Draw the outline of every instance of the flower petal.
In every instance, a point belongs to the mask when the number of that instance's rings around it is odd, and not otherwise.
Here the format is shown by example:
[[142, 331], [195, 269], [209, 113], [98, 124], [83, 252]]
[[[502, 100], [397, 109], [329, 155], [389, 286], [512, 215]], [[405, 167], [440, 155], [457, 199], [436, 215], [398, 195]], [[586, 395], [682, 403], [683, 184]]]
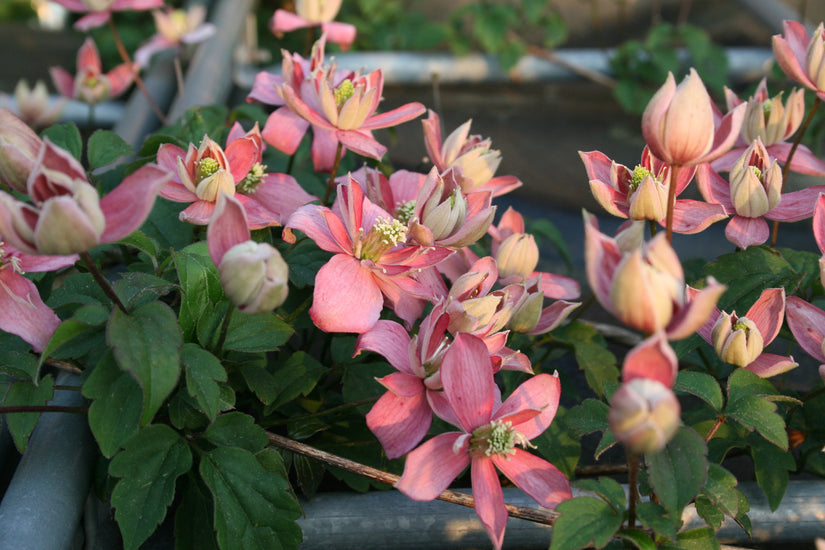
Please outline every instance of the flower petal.
[[35, 352], [41, 353], [57, 327], [61, 322], [53, 310], [44, 304], [34, 283], [11, 269], [0, 269], [0, 330], [18, 335], [31, 345]]
[[393, 459], [401, 457], [410, 451], [423, 439], [430, 427], [432, 420], [432, 413], [421, 384], [422, 391], [416, 395], [408, 397], [402, 397], [390, 391], [386, 392], [374, 405], [366, 416], [367, 426], [380, 442], [388, 458]]
[[409, 348], [411, 339], [407, 330], [398, 323], [387, 320], [380, 320], [369, 330], [359, 335], [355, 347], [355, 355], [359, 355], [362, 350], [372, 351], [381, 355], [395, 368], [399, 371], [411, 375], [415, 375], [410, 361]]
[[785, 292], [784, 288], [768, 288], [763, 291], [757, 300], [744, 316], [750, 319], [755, 324], [762, 336], [764, 346], [769, 345], [777, 336], [784, 320], [785, 304]]
[[100, 207], [106, 219], [106, 226], [100, 242], [107, 243], [119, 240], [130, 234], [140, 227], [146, 219], [151, 211], [159, 191], [171, 179], [172, 174], [156, 165], [151, 164], [143, 166], [125, 178], [122, 183], [100, 200]]
[[789, 328], [799, 344], [810, 356], [821, 362], [825, 362], [825, 354], [822, 349], [822, 343], [825, 338], [825, 311], [795, 296], [791, 296], [786, 299], [786, 315]]
[[482, 425], [490, 422], [493, 410], [495, 386], [492, 364], [487, 347], [481, 339], [466, 333], [459, 333], [445, 355], [441, 367], [441, 378], [445, 394], [453, 408], [463, 428], [468, 432]]
[[319, 270], [316, 276], [313, 297], [313, 304], [310, 309], [310, 315], [314, 323], [325, 332], [345, 332], [364, 333], [375, 325], [383, 308], [383, 297], [370, 271], [362, 266], [360, 261], [349, 255], [337, 254]]
[[403, 474], [394, 487], [413, 500], [422, 501], [433, 500], [441, 494], [464, 469], [471, 462], [467, 451], [456, 454], [454, 450], [454, 445], [463, 434], [459, 432], [450, 432], [438, 435], [425, 442], [407, 455]]
[[492, 460], [501, 472], [511, 481], [540, 505], [546, 508], [554, 509], [559, 503], [572, 497], [570, 483], [566, 476], [550, 463], [522, 449], [515, 448], [516, 454], [506, 457], [494, 456]]
[[471, 475], [475, 510], [486, 530], [494, 546], [498, 550], [502, 546], [505, 528], [508, 516], [504, 503], [502, 490], [493, 460], [485, 457], [472, 458]]
[[524, 410], [540, 410], [539, 415], [533, 417], [524, 422], [514, 423], [513, 427], [523, 434], [529, 441], [542, 434], [551, 423], [558, 409], [561, 389], [560, 382], [557, 376], [544, 373], [533, 376], [517, 387], [494, 414], [494, 419], [501, 419]]

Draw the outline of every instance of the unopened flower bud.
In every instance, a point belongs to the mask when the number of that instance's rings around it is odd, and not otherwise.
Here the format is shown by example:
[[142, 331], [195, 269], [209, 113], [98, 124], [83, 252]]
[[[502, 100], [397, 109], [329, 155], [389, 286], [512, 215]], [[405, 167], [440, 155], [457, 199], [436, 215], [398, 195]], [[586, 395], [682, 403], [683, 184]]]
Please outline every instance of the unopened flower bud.
[[650, 220], [659, 221], [665, 218], [666, 214], [668, 191], [668, 186], [660, 182], [649, 174], [644, 176], [629, 196], [629, 218], [636, 220]]
[[75, 181], [72, 195], [61, 195], [49, 198], [42, 205], [34, 236], [39, 253], [51, 255], [67, 255], [88, 250], [98, 244], [105, 228], [106, 222], [99, 203], [99, 196], [95, 188], [87, 182]]
[[506, 238], [498, 247], [495, 256], [500, 278], [505, 279], [511, 276], [518, 276], [523, 279], [528, 278], [534, 271], [539, 261], [539, 249], [532, 234], [514, 233]]
[[540, 292], [528, 294], [523, 301], [518, 304], [508, 324], [508, 328], [514, 332], [526, 334], [533, 330], [536, 326], [540, 318], [542, 312], [544, 299], [544, 292]]
[[825, 89], [825, 30], [821, 23], [815, 31], [808, 45], [804, 67], [805, 73], [816, 87], [819, 91]]
[[781, 169], [775, 159], [771, 162], [766, 149], [761, 140], [756, 139], [730, 170], [730, 179], [731, 199], [737, 214], [745, 217], [754, 218], [762, 216], [777, 206], [781, 199], [782, 182], [783, 182]]
[[746, 317], [738, 317], [734, 314], [722, 312], [713, 327], [711, 335], [711, 341], [718, 356], [725, 362], [741, 367], [745, 367], [754, 361], [763, 351], [764, 346], [763, 337], [755, 323]]
[[749, 143], [754, 141], [758, 138], [762, 140], [763, 144], [767, 147], [786, 140], [797, 130], [801, 123], [805, 112], [804, 97], [804, 89], [794, 89], [790, 93], [786, 102], [782, 103], [782, 92], [764, 101], [749, 100], [742, 129], [742, 138]]
[[422, 209], [421, 218], [421, 223], [431, 230], [433, 241], [440, 241], [454, 234], [463, 224], [466, 216], [467, 204], [466, 200], [459, 189], [455, 189], [445, 200], [440, 200], [440, 193], [433, 193]]
[[221, 282], [226, 294], [241, 312], [251, 314], [269, 312], [281, 305], [286, 299], [288, 292], [288, 266], [276, 249], [267, 243], [257, 243], [253, 241], [246, 241], [234, 246], [225, 253], [220, 263], [219, 269]]
[[654, 453], [660, 451], [675, 434], [679, 426], [681, 409], [678, 401], [672, 391], [660, 382], [645, 378], [635, 378], [621, 386], [613, 395], [608, 416], [610, 428], [617, 440], [624, 444], [627, 448], [636, 453]]
[[34, 166], [41, 143], [40, 137], [21, 120], [5, 109], [0, 108], [0, 182], [20, 192], [26, 192], [26, 185], [28, 177]]

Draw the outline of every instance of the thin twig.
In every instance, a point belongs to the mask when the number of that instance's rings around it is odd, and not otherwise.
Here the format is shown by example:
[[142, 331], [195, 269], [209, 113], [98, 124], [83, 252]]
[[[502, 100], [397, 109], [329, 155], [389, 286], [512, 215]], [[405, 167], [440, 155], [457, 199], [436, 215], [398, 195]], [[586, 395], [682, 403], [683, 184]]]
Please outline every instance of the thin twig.
[[56, 368], [62, 370], [72, 373], [77, 374], [82, 374], [82, 370], [73, 364], [67, 361], [48, 358], [44, 362], [48, 365]]
[[717, 431], [725, 421], [725, 416], [719, 416], [714, 424], [708, 433], [705, 437], [705, 441], [706, 443], [710, 441]]
[[638, 482], [639, 460], [639, 455], [631, 451], [628, 457], [628, 478], [629, 492], [628, 515], [628, 525], [631, 529], [635, 527], [636, 517], [636, 505], [638, 498]]
[[614, 475], [625, 474], [628, 472], [628, 468], [627, 464], [606, 464], [602, 465], [594, 465], [580, 466], [575, 468], [575, 474], [577, 477], [581, 476]]
[[566, 69], [575, 74], [593, 82], [613, 89], [617, 84], [616, 80], [600, 72], [588, 69], [570, 62], [562, 58], [553, 51], [530, 45], [527, 51], [534, 56], [543, 58]]
[[[395, 485], [400, 478], [399, 476], [323, 451], [276, 434], [267, 432], [270, 443], [276, 446], [320, 461], [326, 464], [390, 485]], [[509, 516], [534, 522], [551, 525], [559, 515], [556, 511], [505, 504]], [[437, 499], [468, 507], [474, 507], [474, 500], [472, 496], [462, 493], [446, 490]]]
[[121, 311], [128, 314], [127, 310], [107, 280], [99, 270], [88, 252], [82, 252], [79, 255], [84, 261], [93, 277], [104, 292]]

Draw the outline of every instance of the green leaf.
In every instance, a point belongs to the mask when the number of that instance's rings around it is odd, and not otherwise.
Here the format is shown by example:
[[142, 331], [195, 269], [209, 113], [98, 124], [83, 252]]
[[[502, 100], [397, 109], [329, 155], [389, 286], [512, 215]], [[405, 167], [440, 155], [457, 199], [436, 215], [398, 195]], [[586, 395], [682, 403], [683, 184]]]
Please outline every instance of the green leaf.
[[279, 393], [279, 383], [274, 376], [267, 368], [267, 364], [265, 360], [257, 360], [258, 358], [233, 365], [235, 370], [239, 372], [243, 377], [248, 387], [260, 400], [265, 405], [269, 406], [277, 397]]
[[620, 484], [611, 478], [601, 477], [598, 480], [594, 479], [582, 479], [574, 482], [573, 486], [581, 490], [591, 492], [597, 495], [607, 502], [619, 514], [623, 513], [626, 506], [626, 498], [624, 490]]
[[616, 536], [632, 543], [637, 548], [640, 550], [655, 550], [656, 546], [654, 542], [648, 534], [641, 530], [637, 529], [631, 529], [627, 528], [619, 530], [616, 534]]
[[296, 475], [296, 482], [302, 494], [310, 499], [313, 498], [323, 479], [325, 470], [324, 465], [318, 461], [302, 455], [296, 454], [292, 460]]
[[232, 447], [220, 447], [203, 455], [200, 467], [201, 476], [214, 496], [214, 526], [217, 532], [217, 539], [222, 550], [272, 550], [297, 548], [302, 539], [301, 532], [295, 521], [301, 514], [301, 509], [291, 493], [287, 482], [281, 477], [263, 468], [253, 455], [244, 449]]
[[69, 305], [80, 304], [107, 305], [111, 302], [90, 273], [72, 273], [64, 279], [61, 287], [56, 289], [51, 295], [48, 301], [48, 305], [55, 309]]
[[167, 294], [173, 290], [177, 285], [171, 282], [151, 274], [139, 272], [127, 272], [122, 275], [122, 278], [115, 282], [114, 289], [118, 296], [128, 309], [138, 307]]
[[139, 250], [147, 255], [151, 261], [154, 268], [157, 269], [158, 265], [157, 260], [160, 250], [159, 246], [156, 240], [150, 237], [144, 233], [138, 230], [137, 230], [116, 243], [130, 246]]
[[143, 389], [144, 403], [141, 425], [145, 425], [150, 422], [159, 408], [177, 384], [180, 372], [180, 349], [183, 343], [181, 333], [174, 313], [170, 307], [164, 303], [156, 301], [140, 307], [128, 315], [115, 308], [107, 326], [107, 341], [112, 348], [118, 366], [133, 375]]
[[[811, 289], [820, 278], [819, 260], [822, 256], [809, 251], [781, 248], [777, 250], [789, 264], [795, 272], [802, 275], [802, 279], [800, 283], [801, 289]], [[786, 292], [793, 292], [793, 289], [786, 289]]]
[[90, 170], [94, 170], [101, 167], [109, 165], [121, 157], [132, 154], [132, 147], [114, 132], [100, 129], [94, 132], [89, 139], [87, 146], [87, 154]]
[[608, 419], [609, 406], [601, 401], [592, 398], [584, 400], [581, 404], [570, 409], [564, 417], [564, 424], [570, 428], [576, 436], [580, 436], [597, 431], [607, 430], [609, 428]]
[[715, 530], [719, 529], [724, 521], [725, 515], [707, 496], [700, 494], [695, 498], [695, 505], [697, 514], [710, 526]]
[[112, 457], [121, 445], [131, 438], [138, 430], [143, 404], [143, 391], [135, 380], [130, 374], [119, 369], [111, 352], [107, 352], [94, 368], [82, 386], [82, 394], [93, 401], [90, 406], [88, 414], [90, 428], [104, 457]]
[[714, 530], [709, 527], [704, 527], [679, 533], [677, 541], [675, 544], [665, 543], [659, 547], [667, 550], [720, 550], [720, 545], [715, 536]]
[[213, 514], [212, 499], [208, 490], [198, 478], [183, 478], [185, 482], [180, 503], [176, 509], [174, 527], [175, 550], [219, 550], [213, 527]]
[[659, 500], [668, 511], [672, 517], [679, 517], [683, 508], [693, 499], [705, 483], [708, 469], [706, 444], [700, 435], [690, 428], [681, 427], [664, 449], [656, 453], [646, 455], [649, 468], [649, 478]]
[[293, 332], [292, 327], [274, 314], [266, 313], [251, 315], [234, 313], [232, 316], [224, 345], [224, 349], [237, 351], [252, 352], [273, 351], [288, 340]]
[[536, 445], [541, 456], [554, 465], [569, 478], [573, 478], [581, 453], [581, 443], [564, 426], [562, 419], [567, 415], [563, 408], [559, 407], [555, 421], [538, 437], [531, 441]]
[[757, 482], [767, 497], [771, 510], [775, 511], [780, 504], [787, 488], [789, 477], [789, 471], [796, 470], [796, 464], [792, 454], [786, 450], [780, 448], [761, 437], [752, 434], [747, 438], [750, 445], [750, 453], [753, 460]]
[[42, 354], [38, 366], [38, 370], [48, 357], [57, 355], [62, 358], [69, 357], [79, 357], [91, 350], [93, 346], [100, 346], [99, 338], [102, 332], [101, 327], [107, 320], [109, 316], [108, 309], [98, 304], [91, 304], [82, 306], [76, 310], [71, 318], [67, 319], [60, 324], [53, 334]]
[[110, 475], [121, 478], [114, 487], [111, 498], [112, 504], [116, 511], [115, 517], [121, 532], [125, 549], [135, 549], [152, 534], [165, 517], [167, 509], [174, 499], [176, 478], [189, 471], [192, 465], [192, 456], [188, 444], [167, 425], [160, 424], [142, 428], [113, 459], [108, 467]]
[[753, 396], [772, 396], [777, 394], [776, 389], [770, 381], [761, 378], [750, 370], [741, 368], [735, 370], [731, 375], [728, 382], [728, 399], [729, 403], [734, 402], [742, 397]]
[[28, 352], [11, 351], [0, 356], [0, 373], [4, 373], [16, 378], [30, 381], [36, 384], [38, 379], [39, 367], [38, 361], [32, 354]]
[[209, 257], [205, 242], [200, 242], [186, 247], [183, 251], [173, 252], [173, 256], [182, 289], [181, 305], [179, 315], [180, 324], [185, 340], [190, 341], [193, 337], [199, 320], [205, 312], [213, 309], [214, 305], [224, 299], [224, 295], [221, 285], [218, 271]]
[[[36, 386], [32, 381], [22, 380], [13, 382], [6, 393], [4, 402], [4, 406], [28, 406], [32, 405], [39, 406], [46, 405], [54, 396], [54, 381], [52, 377], [47, 375]], [[16, 447], [21, 454], [25, 451], [30, 436], [40, 416], [40, 413], [16, 413], [5, 415], [6, 424]]]
[[48, 138], [53, 144], [66, 150], [77, 160], [81, 162], [82, 146], [82, 139], [78, 127], [73, 123], [69, 122], [67, 123], [57, 124], [46, 129], [40, 134], [44, 138]]
[[638, 503], [636, 509], [637, 517], [642, 524], [657, 533], [671, 540], [675, 540], [677, 527], [665, 508], [654, 502], [649, 501]]
[[562, 342], [572, 346], [579, 366], [584, 371], [588, 384], [600, 398], [605, 397], [605, 384], [618, 381], [619, 371], [616, 366], [616, 357], [607, 349], [605, 340], [593, 326], [584, 323], [575, 321], [555, 330], [553, 335]]
[[717, 411], [721, 410], [724, 404], [723, 394], [718, 382], [712, 376], [703, 373], [683, 370], [679, 372], [673, 388], [674, 392], [681, 392], [690, 394], [700, 398], [707, 403]]
[[764, 289], [782, 287], [794, 290], [802, 278], [783, 257], [764, 246], [754, 246], [738, 252], [720, 256], [717, 261], [707, 265], [704, 271], [705, 275], [712, 275], [719, 281], [728, 285], [728, 288], [719, 301], [719, 308], [724, 311], [746, 311], [758, 298]]
[[269, 441], [265, 431], [255, 423], [255, 419], [251, 416], [240, 412], [231, 412], [220, 416], [205, 430], [204, 435], [211, 443], [217, 446], [242, 448], [254, 454], [265, 448]]
[[270, 404], [273, 411], [277, 407], [294, 399], [300, 395], [307, 395], [315, 386], [319, 379], [328, 369], [314, 358], [303, 351], [292, 354], [289, 359], [278, 366], [274, 374], [278, 389], [277, 399]]
[[575, 497], [559, 504], [555, 510], [562, 515], [554, 522], [552, 540], [550, 550], [573, 550], [585, 547], [592, 543], [595, 547], [600, 548], [606, 545], [620, 528], [623, 520], [623, 514], [617, 514], [613, 508], [603, 500], [592, 497]]
[[782, 449], [788, 449], [788, 438], [785, 423], [782, 417], [776, 413], [776, 404], [759, 397], [750, 395], [742, 397], [730, 403], [725, 410], [725, 414], [749, 430], [756, 430], [769, 441]]
[[283, 256], [289, 265], [289, 282], [297, 288], [301, 288], [314, 284], [315, 276], [320, 268], [327, 263], [332, 256], [329, 252], [319, 249], [315, 243], [309, 239], [302, 239], [288, 252]]
[[226, 381], [227, 377], [226, 371], [217, 357], [193, 343], [186, 343], [181, 350], [181, 362], [184, 368], [188, 394], [195, 399], [201, 409], [212, 422], [221, 410], [220, 388], [217, 382]]

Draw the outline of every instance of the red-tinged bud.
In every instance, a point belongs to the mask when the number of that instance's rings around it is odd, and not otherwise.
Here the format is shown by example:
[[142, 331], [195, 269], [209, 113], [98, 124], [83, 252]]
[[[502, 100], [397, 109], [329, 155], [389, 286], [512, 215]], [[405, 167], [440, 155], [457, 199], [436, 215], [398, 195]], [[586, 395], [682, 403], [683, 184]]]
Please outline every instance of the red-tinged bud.
[[757, 138], [737, 161], [730, 171], [730, 186], [732, 203], [738, 214], [745, 217], [754, 218], [762, 216], [777, 206], [781, 199], [782, 184], [783, 180], [781, 169], [776, 160], [771, 160], [766, 149], [761, 140]]
[[517, 276], [525, 280], [535, 271], [539, 258], [539, 249], [532, 234], [514, 233], [506, 238], [497, 248], [495, 256], [500, 278], [505, 279], [511, 276]]
[[644, 378], [636, 378], [622, 385], [613, 395], [608, 417], [610, 428], [617, 439], [633, 452], [649, 454], [660, 451], [675, 434], [679, 426], [681, 410], [680, 405], [673, 392], [660, 382]]

